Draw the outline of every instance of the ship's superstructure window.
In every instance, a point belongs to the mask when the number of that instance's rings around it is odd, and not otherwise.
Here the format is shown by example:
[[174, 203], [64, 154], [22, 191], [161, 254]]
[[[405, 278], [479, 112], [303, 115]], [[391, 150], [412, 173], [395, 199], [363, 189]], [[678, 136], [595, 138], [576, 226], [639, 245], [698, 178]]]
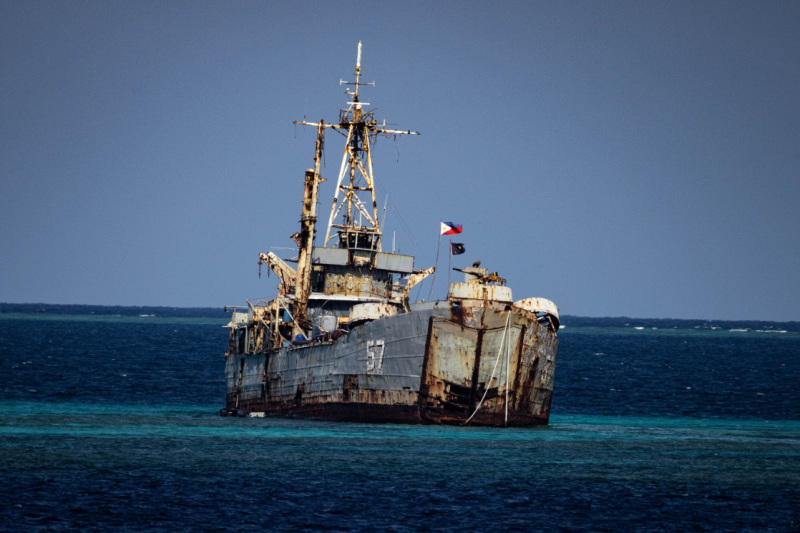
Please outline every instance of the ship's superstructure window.
[[354, 250], [378, 251], [378, 246], [379, 236], [373, 233], [361, 232], [354, 232], [348, 231], [340, 233], [339, 248], [344, 248]]

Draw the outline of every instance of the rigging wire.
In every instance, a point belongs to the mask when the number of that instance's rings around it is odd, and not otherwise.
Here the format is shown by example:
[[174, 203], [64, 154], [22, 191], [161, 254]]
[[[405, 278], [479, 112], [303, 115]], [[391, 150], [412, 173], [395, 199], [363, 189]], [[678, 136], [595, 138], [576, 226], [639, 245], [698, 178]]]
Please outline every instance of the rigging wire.
[[[419, 246], [417, 239], [404, 219], [397, 210], [392, 202], [388, 202], [389, 207], [391, 207], [392, 211], [397, 217], [406, 233], [410, 238], [414, 245], [421, 255], [423, 255], [426, 260], [430, 259]], [[388, 190], [383, 186], [382, 182], [377, 182], [382, 192], [388, 196], [389, 194]]]
[[423, 280], [419, 285], [418, 291], [416, 299], [417, 303], [419, 300], [419, 298], [422, 286], [426, 280]]

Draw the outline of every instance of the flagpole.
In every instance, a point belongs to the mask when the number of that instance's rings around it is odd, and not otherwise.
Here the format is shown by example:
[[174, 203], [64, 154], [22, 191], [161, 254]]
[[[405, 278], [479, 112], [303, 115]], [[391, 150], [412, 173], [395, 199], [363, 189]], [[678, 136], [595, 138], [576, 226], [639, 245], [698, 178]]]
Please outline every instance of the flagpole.
[[429, 295], [429, 301], [431, 301], [432, 295], [434, 289], [436, 277], [436, 273], [438, 269], [438, 261], [441, 239], [442, 231], [441, 227], [442, 221], [440, 218], [440, 229], [437, 246], [437, 251], [435, 267], [434, 274]]
[[447, 290], [449, 296], [450, 275], [451, 268], [452, 248], [452, 238], [450, 238], [449, 241], [449, 248], [448, 269], [448, 279]]

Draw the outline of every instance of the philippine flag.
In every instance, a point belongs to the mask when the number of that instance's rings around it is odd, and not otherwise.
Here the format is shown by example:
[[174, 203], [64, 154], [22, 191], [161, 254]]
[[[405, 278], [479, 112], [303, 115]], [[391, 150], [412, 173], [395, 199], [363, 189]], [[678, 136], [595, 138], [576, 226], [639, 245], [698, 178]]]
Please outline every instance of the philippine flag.
[[462, 234], [462, 225], [456, 224], [452, 222], [441, 222], [441, 235], [445, 235]]

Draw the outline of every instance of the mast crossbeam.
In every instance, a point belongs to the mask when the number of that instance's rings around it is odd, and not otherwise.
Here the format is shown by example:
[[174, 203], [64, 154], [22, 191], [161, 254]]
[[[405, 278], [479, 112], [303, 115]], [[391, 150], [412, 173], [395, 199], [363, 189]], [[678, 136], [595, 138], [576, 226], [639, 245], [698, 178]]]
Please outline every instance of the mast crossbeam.
[[[355, 90], [347, 89], [346, 94], [352, 98], [347, 103], [347, 109], [343, 109], [339, 117], [339, 124], [331, 124], [323, 122], [294, 121], [294, 124], [318, 127], [321, 132], [323, 128], [331, 128], [346, 136], [345, 148], [339, 173], [324, 243], [325, 247], [342, 232], [353, 231], [367, 232], [376, 235], [376, 250], [381, 252], [381, 239], [382, 235], [374, 186], [374, 180], [370, 141], [378, 134], [389, 135], [419, 135], [419, 132], [397, 130], [386, 128], [386, 122], [379, 126], [372, 113], [366, 108], [370, 103], [359, 101], [359, 88], [363, 85], [374, 85], [374, 83], [360, 83], [361, 65], [361, 41], [359, 43], [355, 82], [345, 82], [340, 79], [340, 84], [351, 86]], [[364, 217], [371, 227], [363, 226], [354, 219], [354, 208]], [[368, 202], [364, 201], [359, 197], [359, 193], [369, 193], [373, 209], [370, 215], [367, 206]], [[357, 177], [356, 173], [366, 181], [366, 186], [356, 186]], [[342, 203], [338, 202], [339, 192], [343, 193]], [[348, 173], [350, 178], [349, 183], [343, 183]], [[344, 218], [342, 223], [336, 223], [340, 215]], [[346, 212], [341, 213], [344, 206], [347, 206]], [[341, 230], [332, 235], [331, 230]]]

